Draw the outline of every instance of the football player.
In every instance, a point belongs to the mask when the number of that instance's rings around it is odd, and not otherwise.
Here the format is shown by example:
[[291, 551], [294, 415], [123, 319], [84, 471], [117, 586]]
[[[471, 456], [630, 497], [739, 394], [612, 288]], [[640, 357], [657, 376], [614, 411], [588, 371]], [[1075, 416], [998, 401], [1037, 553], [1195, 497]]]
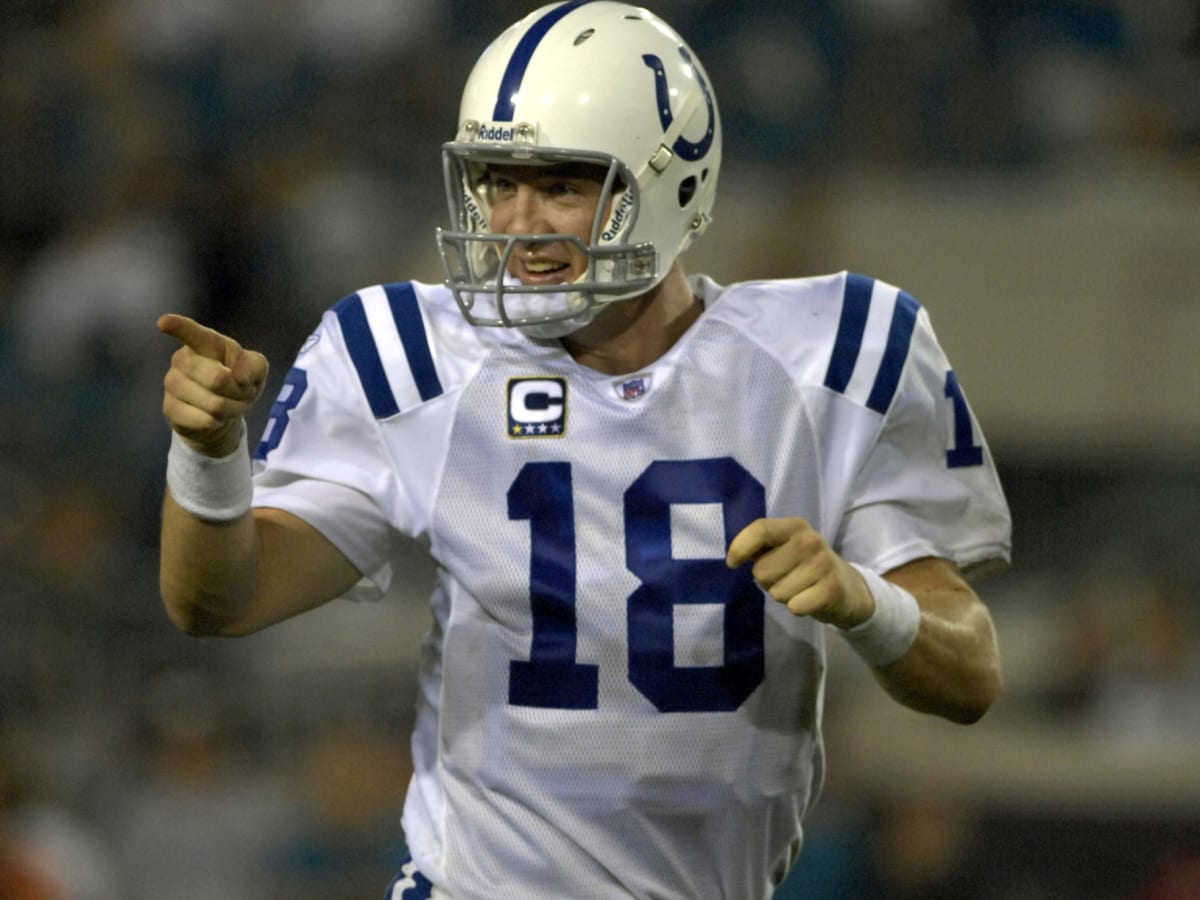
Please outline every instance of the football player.
[[907, 706], [966, 724], [981, 717], [999, 693], [1002, 674], [990, 615], [969, 581], [1008, 564], [1011, 521], [989, 449], [921, 304], [887, 282], [852, 273], [724, 285], [684, 271], [680, 256], [711, 221], [723, 138], [716, 96], [700, 62], [669, 25], [642, 8], [605, 0], [574, 0], [537, 9], [501, 34], [469, 73], [454, 139], [442, 146], [450, 225], [437, 233], [445, 283], [392, 282], [362, 289], [335, 304], [299, 352], [250, 461], [244, 418], [266, 380], [265, 358], [183, 316], [164, 315], [158, 327], [181, 342], [165, 379], [164, 413], [173, 430], [162, 534], [161, 587], [170, 618], [190, 634], [244, 635], [351, 592], [381, 594], [390, 585], [398, 539], [421, 541], [439, 571], [421, 668], [412, 781], [401, 824], [412, 855], [391, 898], [768, 898], [796, 859], [825, 767], [820, 733], [827, 633], [848, 641], [890, 694]]

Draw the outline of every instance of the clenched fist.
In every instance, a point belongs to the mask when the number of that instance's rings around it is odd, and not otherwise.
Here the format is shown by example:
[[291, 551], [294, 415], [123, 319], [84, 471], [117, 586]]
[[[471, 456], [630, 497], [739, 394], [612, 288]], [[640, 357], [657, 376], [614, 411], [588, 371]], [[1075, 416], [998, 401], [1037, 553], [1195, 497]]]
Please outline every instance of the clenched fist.
[[861, 575], [827, 544], [822, 536], [803, 518], [761, 518], [746, 526], [730, 543], [726, 562], [733, 569], [753, 560], [752, 573], [756, 581], [776, 601], [786, 605], [794, 615], [811, 617], [842, 628], [853, 627], [871, 616], [874, 611], [874, 601]]
[[174, 353], [164, 380], [163, 414], [170, 426], [196, 451], [212, 457], [223, 457], [233, 452], [239, 443], [244, 416], [262, 392], [268, 375], [268, 361], [262, 353], [242, 348], [237, 341], [182, 315], [168, 314], [159, 318], [157, 325], [160, 331], [175, 338], [182, 345]]

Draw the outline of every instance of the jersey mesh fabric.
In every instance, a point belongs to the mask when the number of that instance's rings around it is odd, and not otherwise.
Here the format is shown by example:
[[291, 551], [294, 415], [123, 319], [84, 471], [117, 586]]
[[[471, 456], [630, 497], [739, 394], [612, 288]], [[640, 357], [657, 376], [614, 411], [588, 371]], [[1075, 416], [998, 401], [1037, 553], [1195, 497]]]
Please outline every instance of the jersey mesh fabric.
[[[388, 569], [384, 539], [364, 541], [355, 532], [426, 539], [442, 570], [433, 603], [436, 625], [426, 642], [414, 746], [415, 772], [404, 815], [406, 838], [420, 869], [459, 900], [512, 897], [766, 898], [797, 850], [801, 820], [824, 771], [819, 735], [824, 658], [822, 626], [790, 614], [722, 564], [728, 539], [756, 515], [805, 517], [851, 560], [879, 569], [930, 553], [968, 563], [1008, 558], [1009, 518], [991, 459], [923, 314], [892, 286], [842, 275], [721, 287], [697, 278], [709, 309], [682, 341], [643, 374], [641, 398], [621, 400], [612, 380], [577, 366], [556, 343], [536, 344], [513, 333], [463, 327], [449, 292], [440, 286], [414, 285], [423, 318], [392, 324], [380, 289], [362, 293], [372, 331], [355, 334], [357, 354], [392, 347], [381, 361], [399, 413], [375, 420], [341, 341], [321, 339], [298, 359], [309, 388], [281, 410], [281, 430], [256, 484], [256, 501], [292, 511], [319, 529], [368, 572]], [[411, 391], [407, 349], [428, 341], [440, 391]], [[323, 329], [333, 338], [339, 321], [327, 315]], [[897, 309], [915, 331], [908, 345]], [[425, 329], [398, 339], [395, 327]]]
[[[629, 624], [631, 599], [644, 581], [628, 569], [626, 538], [634, 508], [626, 492], [657, 465], [667, 490], [694, 489], [675, 480], [734, 471], [747, 483], [765, 486], [766, 514], [797, 513], [821, 524], [815, 445], [803, 406], [782, 365], [716, 320], [696, 330], [677, 354], [656, 368], [651, 392], [636, 404], [620, 400], [608, 380], [585, 378], [561, 353], [495, 355], [463, 394], [438, 501], [433, 552], [456, 577], [443, 660], [441, 744], [447, 800], [445, 867], [456, 894], [505, 896], [504, 881], [515, 869], [551, 896], [755, 897], [768, 891], [766, 872], [791, 849], [812, 784], [823, 654], [817, 628], [758, 597], [748, 614], [759, 617], [765, 672], [736, 710], [661, 711], [631, 680], [631, 643], [642, 643]], [[552, 525], [574, 524], [576, 663], [597, 667], [595, 707], [584, 709], [535, 708], [509, 702], [510, 661], [531, 658], [530, 557], [532, 523], [508, 518], [506, 497], [528, 466], [569, 465], [571, 509]], [[505, 431], [505, 392], [509, 379], [533, 374], [567, 382], [566, 433], [562, 438], [513, 439]], [[700, 611], [688, 639], [722, 647], [723, 593], [677, 598], [672, 610]], [[694, 564], [707, 540], [706, 561], [722, 568], [728, 535], [697, 526], [693, 535], [672, 535], [672, 544], [689, 547], [690, 560], [661, 560], [663, 580]], [[699, 505], [723, 509], [718, 483]], [[662, 530], [690, 521], [686, 514], [663, 520]], [[668, 646], [675, 660], [688, 649]]]

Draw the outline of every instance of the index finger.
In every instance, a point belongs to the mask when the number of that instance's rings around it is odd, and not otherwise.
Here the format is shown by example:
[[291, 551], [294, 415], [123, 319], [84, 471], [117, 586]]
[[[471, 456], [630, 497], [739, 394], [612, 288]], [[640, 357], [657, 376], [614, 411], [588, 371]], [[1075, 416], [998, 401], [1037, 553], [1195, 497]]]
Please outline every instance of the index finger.
[[730, 568], [737, 568], [749, 561], [758, 557], [766, 550], [784, 544], [800, 527], [810, 527], [801, 519], [761, 518], [752, 522], [741, 530], [731, 541], [727, 552], [726, 563]]
[[225, 363], [230, 340], [218, 332], [201, 324], [186, 316], [178, 314], [165, 314], [158, 319], [157, 326], [162, 333], [169, 335], [201, 356]]

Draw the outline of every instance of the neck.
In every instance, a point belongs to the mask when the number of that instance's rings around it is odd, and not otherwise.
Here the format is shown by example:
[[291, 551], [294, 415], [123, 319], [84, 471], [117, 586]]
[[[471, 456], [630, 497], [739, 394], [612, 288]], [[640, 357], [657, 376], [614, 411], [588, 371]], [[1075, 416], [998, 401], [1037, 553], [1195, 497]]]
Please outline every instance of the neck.
[[655, 362], [674, 345], [703, 311], [703, 302], [694, 295], [677, 261], [667, 277], [650, 291], [641, 296], [608, 304], [587, 327], [562, 338], [562, 345], [579, 364], [610, 375], [630, 374]]

